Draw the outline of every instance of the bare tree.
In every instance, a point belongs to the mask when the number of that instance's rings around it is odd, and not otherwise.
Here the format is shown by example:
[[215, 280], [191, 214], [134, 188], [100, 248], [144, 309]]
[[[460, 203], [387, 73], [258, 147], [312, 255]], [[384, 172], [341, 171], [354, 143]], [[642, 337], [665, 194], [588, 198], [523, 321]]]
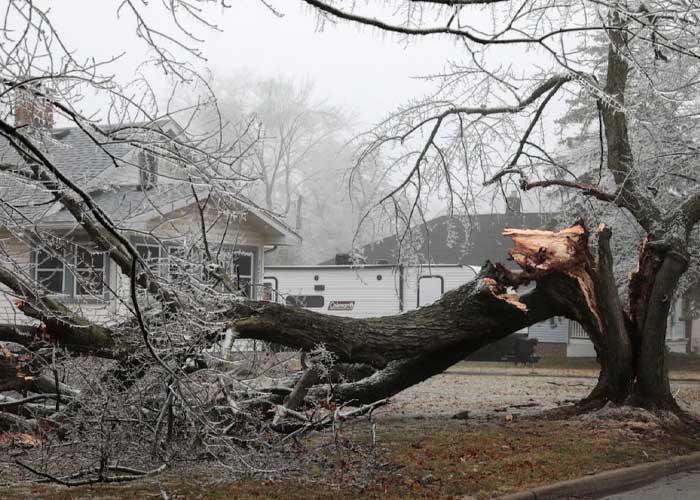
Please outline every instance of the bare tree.
[[267, 209], [286, 216], [295, 202], [306, 172], [306, 165], [314, 155], [343, 132], [347, 122], [339, 110], [317, 100], [312, 82], [308, 79], [299, 82], [281, 77], [262, 79], [243, 74], [234, 78], [214, 82], [214, 89], [226, 89], [226, 96], [219, 98], [219, 106], [223, 116], [234, 121], [243, 116], [254, 116], [261, 126], [260, 138], [247, 165], [251, 176], [260, 181], [252, 186], [249, 195]]
[[[690, 237], [700, 216], [700, 194], [692, 187], [681, 200], [655, 194], [644, 185], [630, 136], [635, 130], [625, 109], [629, 73], [655, 67], [663, 58], [695, 61], [696, 25], [693, 7], [677, 12], [663, 3], [631, 8], [620, 2], [561, 5], [543, 1], [515, 6], [506, 1], [404, 2], [402, 23], [393, 24], [318, 1], [305, 0], [321, 14], [408, 36], [453, 36], [463, 45], [471, 63], [445, 75], [437, 96], [409, 106], [373, 130], [359, 160], [383, 167], [381, 147], [407, 148], [388, 163], [394, 171], [404, 165], [406, 178], [384, 196], [390, 210], [406, 206], [408, 223], [427, 187], [458, 193], [476, 178], [505, 187], [511, 180], [526, 190], [554, 186], [573, 189], [631, 215], [644, 233], [638, 270], [630, 282], [628, 309], [622, 307], [614, 279], [609, 228], [599, 227], [597, 259], [589, 252], [589, 231], [580, 223], [558, 232], [511, 230], [514, 259], [522, 273], [487, 263], [475, 280], [443, 296], [436, 304], [397, 316], [358, 320], [327, 316], [242, 296], [246, 279], [236, 267], [236, 222], [257, 207], [240, 193], [252, 179], [244, 167], [260, 138], [253, 120], [227, 125], [220, 119], [208, 133], [188, 126], [215, 104], [209, 85], [193, 71], [188, 58], [199, 57], [195, 27], [215, 28], [194, 3], [178, 1], [152, 7], [127, 1], [119, 7], [136, 21], [137, 32], [155, 56], [152, 63], [174, 77], [177, 86], [191, 85], [204, 96], [197, 104], [173, 110], [177, 95], [161, 100], [142, 79], [135, 99], [132, 87], [101, 75], [102, 62], [78, 62], [51, 24], [47, 12], [29, 0], [8, 3], [3, 46], [0, 130], [3, 146], [0, 196], [3, 218], [0, 263], [0, 283], [13, 316], [0, 326], [0, 390], [0, 428], [71, 435], [90, 446], [89, 481], [111, 480], [124, 470], [115, 459], [128, 451], [153, 458], [153, 469], [128, 472], [131, 478], [157, 471], [167, 457], [192, 453], [236, 460], [236, 467], [259, 471], [270, 458], [240, 444], [263, 438], [265, 429], [299, 433], [370, 411], [401, 390], [442, 371], [476, 349], [533, 323], [561, 315], [581, 321], [596, 345], [603, 371], [589, 403], [627, 400], [652, 407], [675, 408], [662, 356], [669, 300], [688, 266]], [[576, 85], [595, 96], [604, 127], [602, 182], [543, 176], [552, 172], [552, 161], [537, 128], [557, 94]], [[233, 359], [218, 355], [234, 332], [238, 338], [274, 342], [313, 353], [313, 365], [300, 373], [274, 369], [283, 362]], [[539, 72], [526, 84], [516, 83], [510, 70], [484, 68], [490, 54], [477, 49], [534, 45], [550, 57], [555, 72]], [[577, 49], [566, 49], [569, 37], [585, 37], [589, 32], [608, 34], [604, 85], [574, 60]], [[471, 12], [487, 3], [507, 20], [491, 32], [467, 24]], [[103, 117], [86, 116], [77, 106], [88, 92], [100, 92], [111, 105]], [[104, 181], [103, 171], [134, 178], [138, 202], [131, 205], [116, 186]], [[100, 153], [98, 172], [74, 171], [78, 137], [83, 148]], [[174, 206], [187, 195], [190, 219], [178, 208], [154, 218], [157, 227], [132, 223], [166, 204]], [[164, 9], [168, 23], [155, 27], [151, 8]], [[357, 409], [328, 411], [330, 401], [358, 405]], [[537, 287], [517, 295], [508, 290], [535, 281]], [[114, 290], [107, 274], [121, 276]], [[226, 126], [238, 131], [227, 137]], [[696, 85], [691, 77], [683, 89]]]
[[[384, 198], [385, 203], [408, 193], [414, 200], [413, 207], [420, 206], [421, 193], [430, 188], [459, 193], [454, 187], [471, 183], [476, 178], [505, 192], [509, 185], [528, 190], [555, 187], [564, 188], [621, 210], [639, 229], [638, 267], [630, 281], [626, 307], [618, 297], [610, 247], [610, 228], [600, 227], [598, 259], [588, 257], [581, 262], [590, 278], [577, 277], [568, 299], [573, 303], [567, 316], [583, 324], [595, 345], [602, 368], [599, 384], [588, 399], [592, 402], [632, 400], [651, 407], [675, 408], [664, 363], [664, 343], [669, 307], [680, 280], [689, 266], [698, 219], [699, 192], [686, 168], [694, 169], [694, 141], [686, 135], [696, 127], [692, 105], [697, 98], [697, 6], [692, 2], [594, 2], [555, 4], [547, 1], [516, 5], [508, 1], [423, 2], [395, 2], [399, 8], [392, 13], [349, 7], [342, 2], [305, 1], [319, 11], [320, 19], [341, 19], [405, 37], [444, 36], [455, 38], [466, 55], [465, 62], [454, 62], [443, 76], [436, 94], [405, 107], [372, 131], [365, 151], [397, 147], [406, 167], [404, 180]], [[555, 160], [559, 152], [550, 148], [544, 130], [552, 116], [551, 107], [565, 91], [588, 96], [589, 116], [600, 116], [598, 175], [580, 177], [586, 160], [569, 156], [563, 164]], [[517, 69], [524, 78], [503, 62], [509, 53], [522, 55], [521, 47], [538, 51], [539, 64]], [[493, 26], [476, 22], [487, 4], [493, 18]], [[597, 57], [582, 48], [602, 42], [605, 48]], [[536, 267], [520, 276], [525, 282], [537, 278]], [[682, 119], [675, 130], [661, 125], [670, 123], [669, 116]], [[652, 135], [654, 152], [648, 147]]]

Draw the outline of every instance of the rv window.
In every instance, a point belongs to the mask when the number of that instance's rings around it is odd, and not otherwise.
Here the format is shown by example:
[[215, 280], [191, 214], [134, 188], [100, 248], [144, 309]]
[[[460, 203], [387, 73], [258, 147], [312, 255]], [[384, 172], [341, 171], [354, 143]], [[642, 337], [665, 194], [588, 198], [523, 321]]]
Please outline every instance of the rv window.
[[286, 304], [290, 306], [295, 306], [311, 308], [320, 308], [324, 307], [324, 297], [321, 295], [290, 295], [286, 297]]

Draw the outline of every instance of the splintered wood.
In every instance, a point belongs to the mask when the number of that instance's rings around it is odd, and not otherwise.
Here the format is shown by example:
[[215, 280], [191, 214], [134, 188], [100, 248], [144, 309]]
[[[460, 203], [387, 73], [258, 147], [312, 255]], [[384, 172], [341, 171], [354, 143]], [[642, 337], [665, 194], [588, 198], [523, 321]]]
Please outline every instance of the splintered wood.
[[570, 227], [557, 232], [541, 230], [517, 229], [506, 228], [502, 234], [509, 237], [513, 240], [514, 248], [509, 251], [510, 256], [521, 267], [528, 278], [535, 280], [556, 273], [560, 273], [575, 279], [580, 289], [587, 306], [596, 319], [600, 331], [604, 332], [603, 324], [598, 310], [593, 275], [593, 263], [588, 248], [588, 232], [582, 224], [576, 224]]
[[520, 302], [520, 296], [516, 293], [508, 293], [505, 287], [492, 278], [484, 278], [483, 282], [493, 294], [496, 297], [507, 302], [525, 313], [528, 311], [526, 304]]
[[514, 261], [524, 270], [529, 273], [549, 274], [554, 271], [565, 272], [572, 268], [580, 267], [586, 257], [585, 249], [581, 248], [586, 246], [587, 232], [582, 225], [578, 224], [557, 232], [539, 230], [517, 229], [505, 229], [502, 235], [510, 237], [513, 241], [515, 247], [508, 251]]

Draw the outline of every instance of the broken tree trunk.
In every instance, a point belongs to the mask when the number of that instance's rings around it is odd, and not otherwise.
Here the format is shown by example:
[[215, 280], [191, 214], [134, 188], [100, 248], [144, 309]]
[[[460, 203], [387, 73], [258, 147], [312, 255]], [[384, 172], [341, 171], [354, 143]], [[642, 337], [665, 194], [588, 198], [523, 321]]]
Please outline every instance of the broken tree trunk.
[[689, 259], [684, 248], [670, 248], [665, 245], [657, 245], [649, 237], [643, 244], [640, 254], [639, 267], [630, 280], [629, 300], [631, 313], [631, 320], [637, 342], [637, 358], [634, 365], [636, 377], [634, 383], [632, 394], [635, 404], [655, 408], [677, 410], [678, 407], [672, 395], [665, 361], [667, 322], [675, 290], [681, 277], [688, 267]]
[[[641, 247], [638, 269], [630, 279], [627, 309], [623, 307], [614, 275], [612, 253], [610, 247], [611, 230], [601, 223], [598, 229], [598, 256], [595, 260], [588, 249], [588, 234], [581, 224], [555, 234], [532, 231], [506, 231], [514, 239], [513, 259], [525, 270], [512, 281], [537, 281], [539, 287], [546, 289], [564, 316], [581, 324], [593, 342], [601, 368], [597, 385], [588, 397], [582, 402], [584, 406], [599, 406], [607, 402], [626, 403], [657, 409], [679, 410], [671, 393], [665, 361], [665, 343], [668, 313], [678, 281], [687, 268], [689, 259], [681, 244], [679, 248], [666, 244], [653, 244], [648, 237]], [[580, 242], [574, 255], [569, 259], [551, 258], [548, 253], [568, 246], [570, 238], [577, 238]], [[558, 272], [552, 273], [552, 266], [557, 266]]]

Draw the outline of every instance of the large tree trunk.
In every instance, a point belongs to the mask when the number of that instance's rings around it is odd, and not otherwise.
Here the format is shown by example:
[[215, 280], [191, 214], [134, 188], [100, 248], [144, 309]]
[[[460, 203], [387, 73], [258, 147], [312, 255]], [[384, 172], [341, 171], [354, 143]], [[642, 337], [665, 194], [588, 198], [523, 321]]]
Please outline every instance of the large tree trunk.
[[636, 377], [632, 393], [635, 403], [650, 407], [676, 410], [677, 405], [671, 393], [667, 369], [665, 362], [665, 344], [668, 317], [675, 290], [681, 277], [688, 267], [688, 255], [682, 250], [656, 245], [648, 239], [642, 247], [639, 268], [630, 283], [630, 306], [634, 327], [638, 335], [638, 348], [635, 369]]
[[508, 274], [499, 266], [487, 264], [475, 280], [447, 293], [434, 304], [396, 316], [362, 319], [342, 318], [266, 302], [246, 302], [237, 304], [226, 313], [226, 317], [238, 318], [230, 322], [241, 338], [270, 341], [305, 350], [311, 350], [321, 345], [334, 354], [338, 362], [364, 363], [379, 369], [374, 374], [359, 381], [334, 386], [332, 397], [339, 400], [369, 403], [389, 396], [443, 371], [483, 346], [528, 326], [562, 313], [552, 303], [546, 291], [538, 288], [521, 296], [507, 292], [504, 284], [510, 281]]

